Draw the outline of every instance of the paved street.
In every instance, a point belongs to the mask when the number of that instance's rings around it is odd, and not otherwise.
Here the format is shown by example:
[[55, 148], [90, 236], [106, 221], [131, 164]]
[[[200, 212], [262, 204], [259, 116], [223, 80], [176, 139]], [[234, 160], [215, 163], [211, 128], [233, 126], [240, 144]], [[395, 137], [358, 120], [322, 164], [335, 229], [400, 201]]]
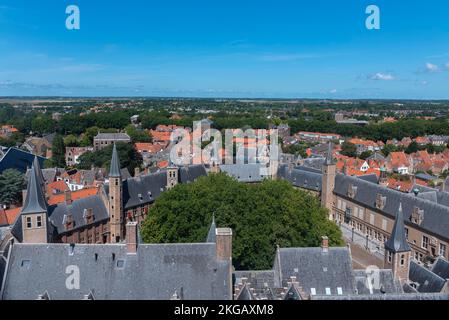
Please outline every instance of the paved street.
[[350, 227], [341, 224], [341, 229], [343, 233], [346, 243], [350, 245], [354, 269], [365, 269], [367, 266], [374, 265], [380, 268], [383, 268], [383, 250], [379, 248], [379, 244], [371, 240], [368, 240], [368, 251], [366, 248], [366, 236], [358, 233], [354, 230], [354, 236], [352, 235], [352, 231]]

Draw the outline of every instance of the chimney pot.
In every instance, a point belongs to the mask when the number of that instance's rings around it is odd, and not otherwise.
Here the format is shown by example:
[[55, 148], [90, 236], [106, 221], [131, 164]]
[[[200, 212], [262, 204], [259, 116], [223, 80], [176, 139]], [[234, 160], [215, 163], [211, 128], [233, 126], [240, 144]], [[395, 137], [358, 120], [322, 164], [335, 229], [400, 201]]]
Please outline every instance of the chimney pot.
[[127, 253], [130, 254], [136, 254], [137, 252], [138, 241], [137, 240], [137, 231], [138, 233], [137, 226], [137, 222], [128, 222], [126, 226], [126, 239]]
[[65, 199], [66, 205], [71, 205], [73, 201], [72, 202], [71, 190], [67, 190], [63, 193], [65, 194]]
[[329, 249], [329, 240], [327, 236], [323, 236], [322, 239], [322, 245], [321, 245], [323, 252], [327, 253]]

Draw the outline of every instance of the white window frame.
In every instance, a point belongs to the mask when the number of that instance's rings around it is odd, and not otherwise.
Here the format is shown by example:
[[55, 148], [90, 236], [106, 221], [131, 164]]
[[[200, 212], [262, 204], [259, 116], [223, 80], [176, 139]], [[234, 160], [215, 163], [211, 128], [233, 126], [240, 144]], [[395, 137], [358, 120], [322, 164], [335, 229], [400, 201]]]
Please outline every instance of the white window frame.
[[428, 249], [429, 243], [429, 239], [428, 237], [423, 235], [422, 237], [422, 241], [421, 246], [423, 249]]

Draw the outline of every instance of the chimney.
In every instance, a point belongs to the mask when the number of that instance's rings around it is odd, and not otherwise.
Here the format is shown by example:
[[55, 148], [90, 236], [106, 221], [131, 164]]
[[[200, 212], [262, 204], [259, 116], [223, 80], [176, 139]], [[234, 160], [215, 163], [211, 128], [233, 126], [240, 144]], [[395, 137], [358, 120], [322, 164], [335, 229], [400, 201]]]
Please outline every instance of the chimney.
[[322, 238], [322, 242], [321, 246], [322, 250], [323, 253], [327, 253], [329, 250], [329, 241], [327, 236], [323, 236]]
[[71, 190], [66, 190], [64, 193], [65, 197], [65, 201], [66, 205], [71, 205], [73, 201], [72, 202]]
[[130, 254], [137, 254], [137, 248], [138, 244], [137, 237], [138, 230], [137, 229], [137, 222], [128, 222], [126, 225], [126, 239], [127, 253]]
[[139, 177], [140, 175], [140, 168], [138, 167], [137, 166], [134, 170], [134, 177]]
[[232, 261], [232, 229], [228, 228], [217, 228], [216, 231], [216, 244], [217, 260], [224, 261]]

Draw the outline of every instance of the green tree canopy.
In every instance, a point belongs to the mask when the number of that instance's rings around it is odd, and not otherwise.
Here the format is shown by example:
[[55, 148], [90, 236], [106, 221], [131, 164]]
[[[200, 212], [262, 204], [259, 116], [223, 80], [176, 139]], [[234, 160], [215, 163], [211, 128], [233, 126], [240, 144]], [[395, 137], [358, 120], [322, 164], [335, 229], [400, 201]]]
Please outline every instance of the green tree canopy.
[[357, 155], [357, 146], [349, 142], [344, 142], [342, 145], [342, 149], [341, 154], [350, 157], [356, 157]]
[[20, 172], [14, 169], [6, 169], [0, 176], [0, 204], [7, 205], [7, 206], [14, 205], [20, 205], [22, 202], [22, 191], [26, 186], [24, 175]]
[[274, 181], [268, 180], [256, 185], [249, 185], [240, 183], [224, 174], [214, 174], [201, 178], [190, 184], [180, 184], [157, 199], [142, 227], [141, 233], [146, 243], [177, 243], [204, 242], [214, 213], [218, 227], [232, 227], [234, 234], [233, 253], [234, 265], [238, 270], [251, 269], [263, 270], [272, 267], [276, 246], [287, 247], [300, 247], [319, 246], [322, 235], [328, 235], [331, 245], [343, 245], [342, 234], [338, 227], [327, 218], [327, 210], [321, 207], [318, 199], [307, 193], [294, 188], [285, 180]]
[[[109, 170], [113, 147], [112, 145], [111, 145], [103, 149], [95, 152], [87, 152], [80, 156], [79, 159], [80, 162], [76, 168], [88, 170], [93, 166], [99, 168], [105, 168]], [[141, 166], [143, 162], [141, 155], [135, 150], [132, 144], [122, 143], [117, 143], [117, 150], [119, 155], [121, 167], [124, 168], [128, 168], [129, 172], [133, 173], [135, 168]]]

